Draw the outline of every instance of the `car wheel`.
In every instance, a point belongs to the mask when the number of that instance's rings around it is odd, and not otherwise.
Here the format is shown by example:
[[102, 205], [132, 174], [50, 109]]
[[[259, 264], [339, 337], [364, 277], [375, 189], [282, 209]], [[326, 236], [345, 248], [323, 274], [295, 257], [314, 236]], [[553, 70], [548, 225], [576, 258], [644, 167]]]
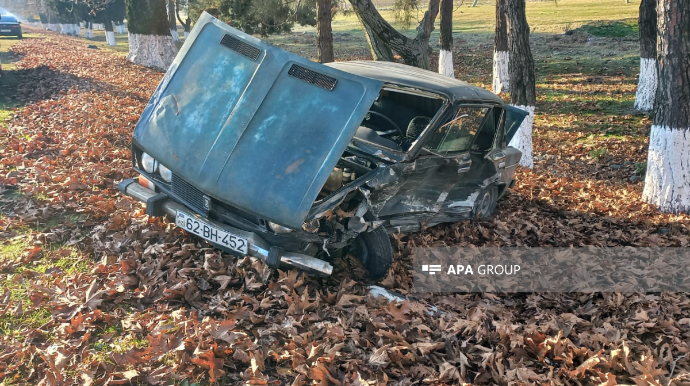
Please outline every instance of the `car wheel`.
[[[393, 255], [392, 246], [388, 235], [384, 227], [380, 226], [372, 231], [361, 233], [355, 240], [354, 250], [355, 254], [360, 260], [367, 270], [371, 279], [378, 280], [384, 277], [387, 273], [392, 263]], [[374, 217], [368, 214], [364, 216], [366, 221], [372, 221]]]
[[24, 38], [23, 37], [22, 33], [20, 33], [16, 36], [20, 39]]
[[490, 217], [494, 212], [496, 207], [498, 192], [497, 188], [495, 186], [491, 186], [481, 191], [475, 204], [475, 217], [483, 218]]

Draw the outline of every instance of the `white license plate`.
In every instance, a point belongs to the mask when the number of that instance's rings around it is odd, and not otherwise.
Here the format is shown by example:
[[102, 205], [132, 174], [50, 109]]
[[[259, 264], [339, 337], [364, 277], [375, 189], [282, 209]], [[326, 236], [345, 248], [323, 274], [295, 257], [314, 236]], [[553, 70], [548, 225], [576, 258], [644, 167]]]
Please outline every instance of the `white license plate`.
[[9, 29], [4, 29], [0, 30], [0, 32], [11, 32], [11, 30]]
[[199, 220], [192, 216], [182, 211], [177, 211], [176, 216], [176, 225], [191, 233], [217, 244], [224, 246], [232, 250], [246, 255], [248, 252], [248, 242], [246, 239], [227, 232], [219, 228], [204, 221]]

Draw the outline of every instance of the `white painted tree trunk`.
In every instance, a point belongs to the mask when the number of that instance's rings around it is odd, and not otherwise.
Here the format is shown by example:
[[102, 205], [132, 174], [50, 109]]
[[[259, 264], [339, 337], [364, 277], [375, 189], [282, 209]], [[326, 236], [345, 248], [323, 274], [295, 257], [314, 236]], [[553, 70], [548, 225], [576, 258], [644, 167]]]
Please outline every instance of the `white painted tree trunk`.
[[186, 31], [184, 33], [184, 39], [186, 40], [189, 36], [190, 32]]
[[453, 59], [452, 51], [446, 50], [441, 49], [439, 56], [439, 72], [440, 74], [454, 78], [454, 74]]
[[493, 68], [493, 90], [495, 94], [500, 94], [503, 92], [510, 92], [509, 81], [509, 51], [494, 51]]
[[645, 183], [642, 198], [647, 202], [659, 206], [662, 211], [674, 213], [683, 212], [690, 212], [690, 128], [675, 128], [653, 125], [651, 129]]
[[175, 42], [179, 42], [180, 40], [178, 31], [176, 30], [170, 29], [171, 36]]
[[171, 36], [133, 34], [129, 32], [129, 54], [126, 58], [134, 63], [149, 67], [155, 68], [163, 70], [167, 70], [177, 54], [177, 48]]
[[650, 111], [653, 109], [655, 96], [657, 88], [657, 72], [656, 59], [652, 58], [640, 58], [640, 71], [637, 90], [636, 94], [635, 109], [641, 111]]
[[108, 45], [112, 46], [116, 46], [117, 42], [116, 44], [115, 34], [114, 31], [106, 31], [106, 41]]
[[510, 141], [509, 145], [521, 151], [522, 155], [520, 162], [520, 164], [533, 170], [533, 149], [532, 140], [535, 106], [513, 106], [515, 107], [524, 110], [529, 113], [522, 123], [518, 130]]

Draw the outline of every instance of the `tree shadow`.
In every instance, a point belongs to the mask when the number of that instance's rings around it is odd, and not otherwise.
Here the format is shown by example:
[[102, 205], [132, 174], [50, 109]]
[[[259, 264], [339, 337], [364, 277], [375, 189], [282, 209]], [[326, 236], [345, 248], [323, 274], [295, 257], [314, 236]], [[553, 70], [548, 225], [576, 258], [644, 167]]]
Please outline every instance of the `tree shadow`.
[[14, 100], [21, 106], [37, 102], [54, 98], [76, 86], [81, 92], [105, 92], [119, 98], [130, 98], [142, 102], [146, 102], [149, 100], [135, 93], [125, 91], [120, 88], [108, 83], [103, 82], [87, 77], [79, 77], [72, 74], [53, 69], [46, 65], [31, 68], [15, 70], [13, 74], [17, 81], [17, 87], [14, 93]]

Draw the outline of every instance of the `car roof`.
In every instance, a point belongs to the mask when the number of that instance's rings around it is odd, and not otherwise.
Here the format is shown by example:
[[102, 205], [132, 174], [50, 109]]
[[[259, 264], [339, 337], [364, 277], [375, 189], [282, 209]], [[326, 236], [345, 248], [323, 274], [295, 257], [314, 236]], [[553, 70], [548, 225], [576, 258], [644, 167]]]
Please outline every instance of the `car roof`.
[[10, 21], [10, 22], [14, 21], [16, 22], [17, 20], [15, 16], [11, 15], [1, 15], [0, 18], [0, 22]]
[[341, 62], [328, 63], [327, 65], [334, 68], [357, 75], [383, 81], [389, 83], [421, 89], [438, 93], [444, 95], [454, 102], [461, 101], [479, 101], [503, 104], [503, 100], [491, 92], [484, 89], [456, 79], [430, 71], [394, 62], [378, 61], [345, 61]]

